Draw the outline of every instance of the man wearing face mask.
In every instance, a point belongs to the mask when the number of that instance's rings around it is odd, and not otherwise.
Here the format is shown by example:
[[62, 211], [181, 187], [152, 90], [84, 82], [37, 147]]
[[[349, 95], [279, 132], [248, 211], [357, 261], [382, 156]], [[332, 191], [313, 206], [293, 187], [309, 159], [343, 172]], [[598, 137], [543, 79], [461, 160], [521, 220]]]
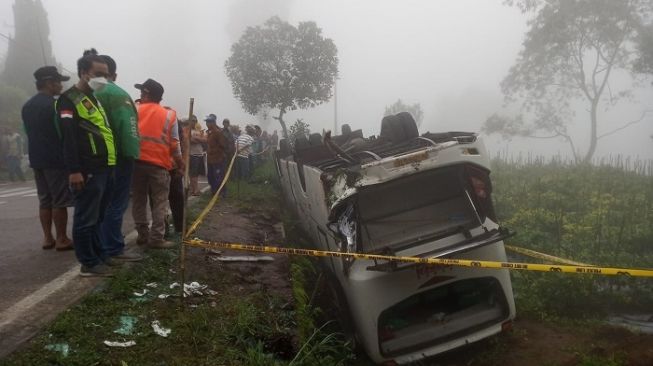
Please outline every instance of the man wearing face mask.
[[[68, 186], [68, 175], [64, 167], [62, 142], [60, 134], [55, 125], [55, 97], [61, 94], [63, 88], [62, 82], [67, 81], [71, 78], [60, 74], [55, 66], [44, 66], [34, 72], [38, 93], [31, 98], [22, 108], [22, 118], [28, 141], [28, 148], [30, 165], [33, 170], [39, 201], [39, 216], [44, 235], [42, 249], [55, 249], [60, 251], [73, 249], [72, 242], [66, 234], [68, 218], [67, 208], [71, 205], [72, 199]], [[54, 223], [56, 238], [52, 234], [52, 227]]]
[[79, 81], [72, 87], [63, 93], [56, 103], [56, 111], [62, 133], [64, 152], [64, 164], [69, 174], [68, 181], [74, 197], [73, 238], [77, 258], [81, 264], [80, 275], [85, 276], [111, 276], [112, 272], [109, 265], [118, 264], [106, 255], [99, 238], [100, 226], [107, 203], [110, 180], [116, 157], [113, 135], [104, 110], [93, 94], [91, 86], [96, 87], [107, 83], [106, 79], [110, 74], [105, 60], [97, 55], [96, 50], [87, 51], [77, 62]]
[[136, 107], [128, 93], [115, 84], [117, 67], [116, 63], [110, 56], [100, 55], [108, 65], [109, 77], [107, 83], [103, 84], [105, 80], [101, 80], [100, 85], [90, 84], [91, 88], [95, 90], [94, 94], [104, 109], [113, 133], [116, 149], [116, 165], [113, 172], [113, 182], [108, 205], [100, 228], [101, 232], [100, 237], [104, 249], [109, 257], [122, 261], [142, 261], [142, 256], [131, 251], [125, 251], [125, 244], [122, 229], [123, 217], [129, 203], [131, 182], [135, 159], [138, 159], [140, 151]]
[[[163, 86], [153, 79], [148, 79], [144, 83], [135, 85], [141, 92], [138, 110], [138, 123], [140, 138], [140, 158], [136, 161], [133, 178], [133, 199], [132, 212], [138, 235], [137, 243], [142, 245], [147, 244], [150, 249], [164, 249], [173, 247], [175, 243], [164, 240], [165, 230], [165, 216], [167, 212], [170, 181], [169, 173], [172, 169], [173, 160], [180, 171], [184, 171], [184, 165], [181, 155], [176, 115], [175, 111], [160, 105], [164, 91]], [[149, 198], [152, 215], [152, 223], [150, 231], [147, 215], [147, 206]]]

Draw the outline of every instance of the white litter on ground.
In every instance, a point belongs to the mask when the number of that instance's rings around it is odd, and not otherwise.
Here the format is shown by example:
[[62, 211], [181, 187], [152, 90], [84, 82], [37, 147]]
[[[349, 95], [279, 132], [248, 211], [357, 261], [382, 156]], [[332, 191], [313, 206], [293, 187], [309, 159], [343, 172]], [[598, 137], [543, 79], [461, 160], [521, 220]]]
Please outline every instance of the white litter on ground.
[[163, 337], [167, 337], [171, 332], [171, 329], [161, 327], [160, 323], [157, 319], [151, 323], [151, 324], [153, 331], [158, 335]]
[[148, 293], [148, 290], [146, 289], [142, 289], [144, 290], [140, 293], [136, 292], [132, 293], [136, 296], [141, 297]]
[[207, 289], [208, 285], [202, 285], [197, 282], [192, 282], [189, 284], [184, 284], [184, 295], [185, 297], [193, 295], [197, 295], [200, 296], [204, 295], [203, 290]]
[[171, 295], [165, 294], [162, 294], [158, 295], [158, 298], [161, 299], [165, 299], [169, 297]]
[[120, 347], [125, 348], [134, 346], [136, 343], [135, 341], [119, 342], [114, 342], [105, 340], [103, 343], [107, 346], [110, 347]]
[[180, 286], [181, 285], [177, 282], [172, 283], [169, 287], [171, 289], [173, 289]]
[[158, 283], [154, 282], [146, 284], [146, 287], [155, 288], [159, 287], [158, 286]]

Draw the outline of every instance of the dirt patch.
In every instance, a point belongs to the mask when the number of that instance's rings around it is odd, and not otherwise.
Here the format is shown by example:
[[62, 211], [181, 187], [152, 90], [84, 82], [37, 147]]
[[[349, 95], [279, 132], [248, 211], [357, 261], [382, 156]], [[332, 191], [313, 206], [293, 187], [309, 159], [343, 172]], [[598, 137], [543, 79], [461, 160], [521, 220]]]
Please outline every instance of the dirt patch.
[[514, 327], [511, 331], [429, 360], [425, 365], [476, 365], [481, 366], [500, 365], [504, 366], [539, 365], [556, 365], [565, 366], [588, 365], [614, 365], [649, 366], [653, 364], [653, 336], [633, 333], [625, 329], [609, 326], [576, 325], [544, 322], [538, 320], [519, 318], [514, 323]]

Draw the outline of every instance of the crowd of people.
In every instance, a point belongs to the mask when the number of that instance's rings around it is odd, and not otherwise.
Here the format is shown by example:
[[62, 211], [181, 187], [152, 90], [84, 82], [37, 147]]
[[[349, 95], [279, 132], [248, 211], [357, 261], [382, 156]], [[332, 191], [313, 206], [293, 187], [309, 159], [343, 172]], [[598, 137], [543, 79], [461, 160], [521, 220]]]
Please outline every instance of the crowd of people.
[[[140, 91], [140, 98], [135, 101], [116, 84], [117, 68], [115, 60], [92, 49], [88, 51], [77, 61], [78, 82], [63, 92], [63, 83], [71, 78], [59, 73], [55, 66], [44, 66], [34, 72], [38, 93], [23, 105], [22, 117], [27, 138], [29, 161], [34, 173], [39, 201], [39, 216], [44, 236], [42, 249], [74, 250], [81, 267], [81, 276], [112, 276], [113, 268], [129, 261], [141, 261], [143, 256], [137, 251], [127, 250], [122, 232], [123, 219], [131, 199], [133, 217], [137, 234], [137, 244], [154, 249], [172, 248], [176, 244], [166, 239], [166, 218], [169, 208], [172, 213], [175, 230], [181, 233], [183, 224], [185, 162], [182, 157], [182, 143], [185, 135], [189, 137], [190, 194], [199, 195], [199, 175], [206, 175], [212, 192], [216, 193], [225, 177], [225, 172], [233, 156], [237, 155], [236, 176], [247, 180], [261, 156], [277, 143], [276, 131], [270, 137], [257, 126], [246, 126], [244, 134], [226, 118], [219, 128], [217, 116], [212, 113], [204, 119], [207, 129], [203, 131], [196, 118], [179, 119], [175, 110], [161, 104], [165, 88], [152, 78], [133, 86]], [[69, 206], [74, 206], [72, 240], [66, 234]], [[16, 164], [13, 158], [6, 165]], [[148, 220], [148, 207], [152, 216]], [[21, 173], [17, 178], [24, 179]]]

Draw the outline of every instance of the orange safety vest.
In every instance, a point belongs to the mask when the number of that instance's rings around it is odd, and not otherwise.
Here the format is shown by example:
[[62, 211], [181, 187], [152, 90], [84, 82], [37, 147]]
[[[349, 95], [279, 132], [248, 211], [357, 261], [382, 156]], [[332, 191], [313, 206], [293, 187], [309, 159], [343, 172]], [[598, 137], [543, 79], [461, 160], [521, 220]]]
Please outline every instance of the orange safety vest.
[[138, 125], [140, 137], [140, 155], [139, 160], [148, 163], [159, 166], [168, 170], [172, 170], [172, 165], [171, 156], [177, 148], [178, 141], [172, 139], [171, 135], [171, 131], [176, 122], [176, 112], [170, 109], [166, 109], [157, 103], [141, 103], [138, 108]]

